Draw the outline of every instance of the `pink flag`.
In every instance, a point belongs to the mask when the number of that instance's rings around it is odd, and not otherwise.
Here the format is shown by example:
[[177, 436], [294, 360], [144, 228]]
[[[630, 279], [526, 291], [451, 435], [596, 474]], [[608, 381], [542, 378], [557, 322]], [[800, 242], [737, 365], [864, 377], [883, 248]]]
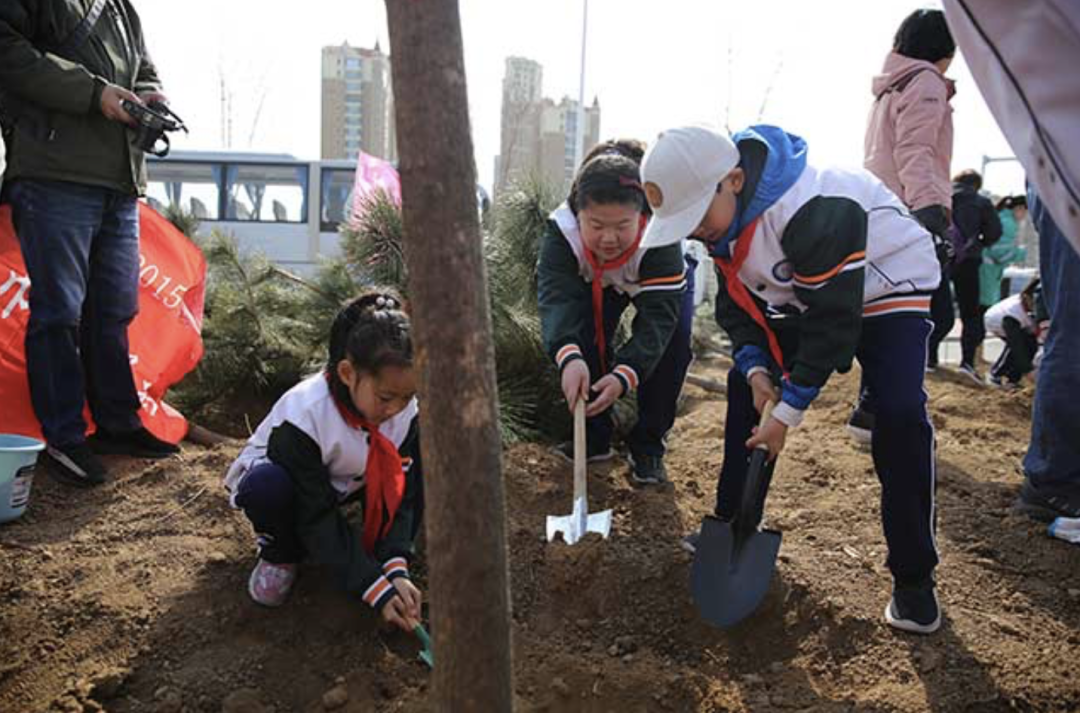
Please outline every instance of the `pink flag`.
[[367, 154], [361, 151], [358, 156], [352, 200], [351, 222], [355, 223], [364, 213], [363, 203], [366, 197], [377, 190], [385, 191], [399, 206], [401, 202], [400, 181], [399, 176], [395, 168], [387, 161]]

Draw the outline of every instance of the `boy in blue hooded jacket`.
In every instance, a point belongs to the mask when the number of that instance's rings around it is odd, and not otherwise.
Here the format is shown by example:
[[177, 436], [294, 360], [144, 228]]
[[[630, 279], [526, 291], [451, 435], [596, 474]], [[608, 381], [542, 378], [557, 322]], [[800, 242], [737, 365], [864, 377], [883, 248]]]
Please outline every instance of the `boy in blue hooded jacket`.
[[[866, 386], [878, 407], [872, 446], [873, 459], [882, 487], [882, 516], [895, 588], [884, 617], [891, 626], [917, 633], [932, 633], [941, 623], [933, 576], [938, 560], [934, 538], [934, 438], [923, 389], [931, 296], [941, 274], [931, 236], [888, 189], [868, 172], [816, 168], [807, 162], [807, 145], [801, 138], [771, 126], [754, 126], [730, 137], [704, 127], [684, 127], [662, 132], [641, 165], [644, 187], [654, 214], [642, 242], [648, 246], [662, 245], [689, 236], [704, 241], [713, 256], [720, 281], [715, 316], [732, 340], [735, 366], [729, 375], [724, 459], [718, 486], [716, 516], [730, 520], [741, 496], [750, 450], [764, 444], [774, 459], [783, 448], [787, 430], [797, 426], [833, 371], [846, 372], [856, 356], [862, 367]], [[755, 431], [759, 415], [767, 401], [779, 401], [769, 420]], [[689, 550], [696, 544], [696, 534], [683, 540]]]

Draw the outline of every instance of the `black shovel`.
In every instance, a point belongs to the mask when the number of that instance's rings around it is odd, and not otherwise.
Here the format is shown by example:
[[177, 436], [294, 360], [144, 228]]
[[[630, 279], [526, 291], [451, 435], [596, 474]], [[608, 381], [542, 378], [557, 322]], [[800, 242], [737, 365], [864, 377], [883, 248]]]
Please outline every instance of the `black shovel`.
[[[775, 462], [768, 462], [768, 450], [761, 446], [752, 452], [739, 508], [730, 522], [708, 515], [703, 522], [691, 572], [692, 594], [700, 614], [706, 621], [720, 628], [731, 627], [750, 615], [763, 599], [769, 587], [782, 537], [781, 532], [760, 529], [764, 505]], [[764, 425], [771, 414], [772, 406], [769, 402], [763, 411], [759, 427]]]

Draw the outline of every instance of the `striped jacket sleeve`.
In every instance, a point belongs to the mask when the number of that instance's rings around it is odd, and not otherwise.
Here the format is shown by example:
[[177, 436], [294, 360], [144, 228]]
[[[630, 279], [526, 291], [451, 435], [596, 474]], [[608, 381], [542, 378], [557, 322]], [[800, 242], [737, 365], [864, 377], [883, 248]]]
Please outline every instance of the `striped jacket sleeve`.
[[537, 279], [538, 291], [538, 304], [543, 345], [548, 355], [561, 371], [571, 360], [584, 358], [580, 341], [591, 316], [591, 298], [590, 287], [580, 275], [577, 260], [569, 244], [553, 221], [549, 221], [547, 230], [542, 238], [539, 254]]
[[818, 196], [799, 209], [786, 226], [781, 241], [782, 250], [792, 264], [795, 295], [807, 308], [800, 318], [798, 348], [791, 360], [790, 375], [782, 384], [781, 403], [773, 413], [776, 417], [790, 426], [798, 425], [805, 411], [834, 371], [846, 371], [850, 368], [860, 336], [865, 277], [867, 234], [867, 214], [856, 201], [844, 197]]
[[615, 354], [612, 372], [622, 383], [625, 393], [635, 390], [641, 382], [649, 377], [664, 353], [677, 327], [680, 318], [683, 293], [686, 287], [686, 267], [681, 245], [678, 243], [648, 250], [641, 260], [639, 272], [639, 289], [633, 300], [636, 313], [632, 321], [630, 338]]

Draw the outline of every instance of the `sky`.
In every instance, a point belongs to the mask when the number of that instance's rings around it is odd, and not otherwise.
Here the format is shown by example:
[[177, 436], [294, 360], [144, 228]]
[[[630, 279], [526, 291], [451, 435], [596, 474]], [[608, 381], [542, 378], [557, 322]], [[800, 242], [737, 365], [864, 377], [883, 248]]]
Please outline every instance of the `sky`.
[[[897, 26], [911, 10], [936, 4], [914, 0], [761, 0], [737, 3], [729, 0], [589, 0], [585, 100], [598, 99], [601, 107], [601, 138], [632, 137], [650, 141], [663, 129], [680, 124], [706, 122], [736, 130], [754, 122], [774, 123], [807, 139], [814, 164], [861, 165], [865, 124], [872, 99], [869, 82], [882, 66]], [[304, 3], [257, 0], [186, 0], [182, 3], [136, 0], [149, 46], [175, 110], [185, 119], [192, 133], [173, 140], [174, 149], [215, 150], [223, 149], [222, 114], [231, 118], [232, 149], [291, 154], [304, 160], [319, 158], [321, 47], [349, 42], [352, 46], [390, 48], [384, 5], [380, 0], [308, 0]], [[499, 144], [501, 88], [506, 56], [523, 56], [543, 65], [543, 94], [557, 100], [578, 95], [583, 0], [460, 0], [470, 112], [478, 180], [490, 189]], [[981, 167], [983, 156], [1008, 157], [1013, 154], [982, 100], [961, 55], [948, 73], [957, 83], [953, 171]], [[1016, 162], [997, 162], [986, 169], [985, 187], [997, 194], [1022, 192], [1024, 176]], [[224, 112], [222, 94], [231, 97]]]

